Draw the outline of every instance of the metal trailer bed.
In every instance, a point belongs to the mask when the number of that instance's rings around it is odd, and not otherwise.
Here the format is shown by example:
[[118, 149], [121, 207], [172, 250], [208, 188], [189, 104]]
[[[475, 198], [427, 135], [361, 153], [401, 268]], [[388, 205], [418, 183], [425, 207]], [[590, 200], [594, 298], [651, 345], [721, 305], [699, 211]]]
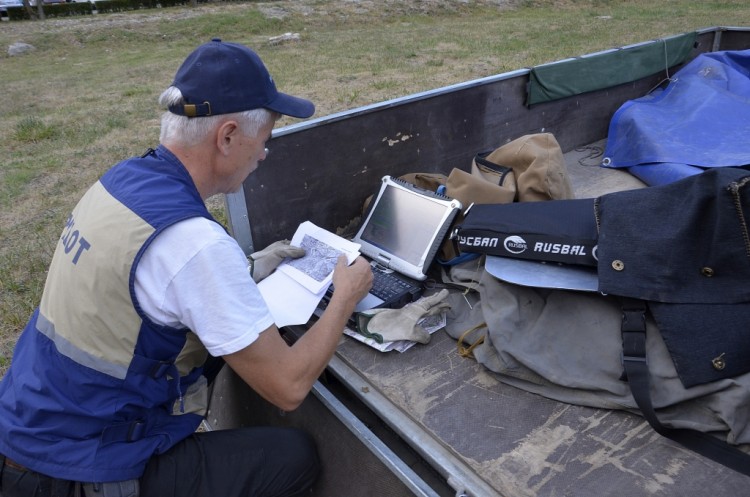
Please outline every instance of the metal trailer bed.
[[[345, 336], [325, 374], [299, 409], [290, 413], [279, 412], [252, 392], [226, 367], [214, 388], [207, 428], [216, 429], [260, 423], [299, 426], [312, 432], [319, 444], [325, 470], [314, 495], [379, 496], [423, 495], [510, 496], [600, 496], [640, 495], [679, 496], [705, 494], [750, 495], [750, 479], [680, 447], [655, 433], [641, 417], [622, 411], [601, 410], [561, 403], [503, 384], [482, 365], [458, 355], [455, 340], [438, 331], [428, 345], [418, 345], [403, 353], [381, 353]], [[577, 198], [591, 197], [610, 191], [641, 187], [642, 183], [627, 173], [599, 168], [595, 155], [604, 146], [610, 116], [626, 100], [642, 96], [662, 80], [663, 74], [530, 107], [524, 105], [530, 70], [519, 70], [321, 118], [278, 130], [271, 142], [275, 155], [246, 182], [242, 191], [227, 198], [232, 233], [247, 252], [281, 238], [289, 238], [299, 224], [308, 219], [332, 231], [347, 233], [357, 219], [363, 200], [383, 174], [399, 175], [410, 172], [449, 172], [454, 166], [467, 170], [476, 151], [488, 150], [528, 133], [552, 132], [562, 147]], [[741, 28], [710, 28], [699, 31], [690, 59], [701, 52], [750, 48], [750, 30]], [[283, 330], [290, 341], [304, 332], [304, 325]]]

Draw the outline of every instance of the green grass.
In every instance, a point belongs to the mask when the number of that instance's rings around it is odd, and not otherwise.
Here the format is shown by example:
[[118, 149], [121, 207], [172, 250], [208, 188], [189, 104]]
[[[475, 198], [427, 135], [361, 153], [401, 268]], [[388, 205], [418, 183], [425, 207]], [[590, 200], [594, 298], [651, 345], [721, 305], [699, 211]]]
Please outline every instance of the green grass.
[[[49, 260], [66, 216], [85, 189], [112, 164], [157, 144], [159, 114], [155, 99], [168, 86], [180, 62], [195, 46], [215, 36], [251, 45], [262, 55], [281, 90], [314, 99], [320, 116], [413, 93], [546, 62], [717, 25], [750, 26], [750, 3], [743, 1], [662, 0], [518, 1], [514, 8], [501, 8], [493, 1], [381, 1], [361, 4], [349, 1], [301, 0], [257, 3], [207, 3], [197, 8], [183, 7], [32, 22], [3, 22], [0, 27], [0, 238], [0, 375], [6, 369], [16, 338], [40, 297]], [[25, 56], [7, 57], [6, 48], [14, 42], [32, 43], [37, 49]], [[300, 33], [301, 41], [271, 46], [267, 39], [287, 32]], [[211, 207], [223, 219], [219, 202]]]

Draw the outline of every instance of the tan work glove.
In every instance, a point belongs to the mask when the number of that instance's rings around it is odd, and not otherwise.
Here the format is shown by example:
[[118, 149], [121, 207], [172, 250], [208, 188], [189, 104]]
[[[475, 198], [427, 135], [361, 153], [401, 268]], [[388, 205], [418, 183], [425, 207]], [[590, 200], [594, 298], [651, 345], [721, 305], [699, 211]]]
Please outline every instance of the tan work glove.
[[298, 247], [291, 246], [289, 240], [281, 240], [271, 244], [263, 250], [252, 253], [248, 258], [248, 269], [254, 281], [257, 283], [269, 276], [284, 259], [288, 257], [296, 259], [305, 255], [305, 249]]
[[431, 335], [417, 323], [424, 317], [435, 315], [450, 308], [450, 304], [445, 301], [449, 293], [447, 289], [443, 289], [438, 293], [427, 297], [423, 297], [416, 301], [411, 303], [400, 309], [374, 309], [361, 312], [357, 314], [357, 326], [360, 333], [381, 343], [389, 341], [404, 340], [414, 341], [425, 344], [429, 342]]

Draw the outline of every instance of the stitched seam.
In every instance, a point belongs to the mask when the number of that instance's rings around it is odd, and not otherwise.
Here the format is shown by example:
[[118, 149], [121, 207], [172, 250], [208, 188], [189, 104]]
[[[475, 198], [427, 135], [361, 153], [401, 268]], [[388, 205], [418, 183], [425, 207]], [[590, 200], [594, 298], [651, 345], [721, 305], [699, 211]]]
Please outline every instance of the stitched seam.
[[740, 223], [740, 227], [742, 234], [745, 247], [746, 256], [750, 259], [750, 234], [748, 231], [747, 221], [744, 215], [740, 193], [740, 189], [744, 187], [750, 180], [750, 175], [737, 182], [732, 182], [727, 189], [731, 192]]

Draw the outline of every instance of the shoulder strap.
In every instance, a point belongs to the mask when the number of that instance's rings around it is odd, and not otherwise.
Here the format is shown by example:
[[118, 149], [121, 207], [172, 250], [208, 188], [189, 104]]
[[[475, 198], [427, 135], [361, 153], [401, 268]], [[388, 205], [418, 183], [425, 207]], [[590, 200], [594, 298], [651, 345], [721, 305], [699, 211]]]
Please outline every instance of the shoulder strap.
[[623, 364], [626, 376], [636, 403], [645, 418], [656, 432], [712, 460], [743, 474], [750, 476], [750, 455], [729, 444], [709, 434], [695, 430], [670, 428], [665, 426], [658, 420], [651, 401], [649, 385], [649, 374], [646, 356], [646, 302], [641, 300], [623, 299], [622, 335], [623, 343]]

